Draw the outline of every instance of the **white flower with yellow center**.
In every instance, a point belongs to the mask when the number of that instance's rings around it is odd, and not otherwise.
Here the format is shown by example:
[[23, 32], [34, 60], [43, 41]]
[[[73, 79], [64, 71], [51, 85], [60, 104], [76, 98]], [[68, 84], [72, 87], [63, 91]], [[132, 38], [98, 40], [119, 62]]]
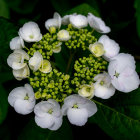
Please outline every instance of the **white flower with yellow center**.
[[29, 60], [29, 56], [24, 50], [20, 49], [16, 49], [13, 53], [8, 56], [7, 61], [8, 64], [12, 69], [17, 70], [24, 68], [26, 65], [27, 64], [23, 61], [25, 60]]
[[54, 54], [55, 53], [59, 53], [61, 50], [61, 48], [62, 42], [59, 42], [55, 47], [55, 49], [53, 49]]
[[119, 44], [115, 42], [115, 41], [111, 39], [106, 35], [102, 35], [99, 39], [98, 42], [103, 44], [105, 52], [103, 56], [106, 60], [109, 60], [117, 55], [118, 55], [118, 54], [120, 50]]
[[13, 70], [13, 74], [16, 79], [20, 81], [21, 80], [29, 77], [30, 75], [30, 71], [28, 66], [26, 63], [26, 66], [21, 69], [17, 70]]
[[30, 21], [30, 22], [25, 23], [21, 29], [20, 27], [18, 34], [19, 32], [19, 36], [27, 42], [37, 42], [41, 40], [42, 38], [42, 33], [41, 35], [40, 30], [38, 26], [35, 22]]
[[97, 81], [94, 83], [95, 91], [95, 96], [103, 99], [107, 99], [114, 95], [115, 93], [115, 89], [112, 85], [111, 82], [111, 78], [105, 71], [104, 73], [96, 75], [94, 78], [94, 81]]
[[33, 57], [30, 58], [29, 62], [29, 66], [34, 72], [38, 70], [41, 66], [41, 64], [43, 60], [43, 58], [41, 54], [40, 55], [40, 51], [39, 53], [38, 51], [34, 53]]
[[70, 15], [69, 19], [70, 23], [74, 26], [73, 27], [80, 29], [88, 26], [88, 24], [87, 17], [83, 15], [79, 14], [78, 15], [74, 14], [75, 15]]
[[39, 69], [40, 71], [44, 73], [48, 73], [52, 71], [51, 63], [47, 60], [44, 59], [42, 62], [42, 64], [40, 68]]
[[60, 30], [57, 34], [57, 39], [61, 41], [67, 41], [72, 37], [70, 36], [68, 31], [63, 29], [64, 30]]
[[97, 112], [97, 108], [95, 103], [90, 100], [80, 96], [76, 94], [69, 96], [66, 98], [65, 97], [64, 103], [62, 107], [62, 111], [63, 115], [67, 115], [68, 118], [70, 122], [71, 123], [78, 126], [83, 126], [87, 122], [88, 118], [95, 114]]
[[52, 19], [49, 19], [45, 22], [45, 26], [47, 30], [50, 30], [51, 27], [51, 31], [53, 29], [54, 31], [54, 28], [58, 28], [58, 30], [61, 26], [61, 16], [56, 12], [55, 12]]
[[35, 116], [35, 120], [36, 124], [42, 128], [47, 128], [51, 130], [56, 130], [60, 128], [62, 124], [62, 115], [61, 111], [60, 106], [56, 101], [52, 99], [48, 99], [47, 101], [41, 101], [40, 103], [36, 104], [34, 110]]
[[79, 89], [78, 93], [80, 96], [90, 99], [93, 98], [94, 94], [94, 86], [92, 85], [83, 85], [80, 87], [80, 91]]
[[101, 56], [105, 53], [104, 48], [102, 44], [98, 42], [97, 42], [93, 44], [91, 44], [89, 45], [89, 49], [91, 53], [95, 55], [96, 57], [100, 57]]
[[135, 61], [133, 56], [129, 54], [121, 53], [119, 54], [111, 59], [111, 60], [108, 67], [108, 72], [111, 77], [111, 81], [114, 87], [118, 90], [122, 92], [126, 92], [124, 93], [130, 92], [138, 88], [140, 84], [140, 80], [138, 75], [135, 70], [136, 66], [135, 65]]
[[25, 86], [23, 87], [18, 87], [12, 90], [9, 95], [8, 97], [8, 101], [10, 105], [14, 108], [17, 113], [25, 115], [31, 113], [33, 110], [35, 105], [35, 101], [34, 92], [32, 88], [29, 84], [25, 84]]
[[11, 50], [20, 49], [24, 48], [24, 42], [22, 38], [18, 36], [16, 37], [14, 37], [10, 42], [10, 48]]
[[102, 33], [109, 33], [111, 31], [110, 27], [106, 26], [104, 21], [100, 18], [95, 16], [91, 13], [88, 13], [88, 18], [87, 16], [88, 22], [91, 28], [95, 29], [97, 32]]

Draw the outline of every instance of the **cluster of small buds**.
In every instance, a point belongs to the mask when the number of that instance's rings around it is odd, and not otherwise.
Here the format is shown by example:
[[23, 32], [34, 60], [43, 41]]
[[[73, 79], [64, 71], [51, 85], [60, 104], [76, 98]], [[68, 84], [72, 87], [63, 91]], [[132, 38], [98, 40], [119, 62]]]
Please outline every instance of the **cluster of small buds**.
[[99, 57], [99, 58], [93, 56], [95, 55], [90, 54], [89, 57], [78, 58], [80, 59], [78, 60], [76, 60], [74, 66], [74, 68], [76, 72], [74, 74], [74, 79], [70, 82], [74, 85], [76, 85], [76, 91], [78, 91], [80, 86], [81, 85], [85, 84], [89, 84], [89, 85], [93, 83], [94, 80], [93, 80], [96, 75], [102, 73], [107, 70], [107, 68], [108, 62], [103, 59], [104, 58]]
[[72, 93], [72, 89], [70, 87], [70, 76], [66, 74], [61, 73], [63, 72], [58, 72], [58, 70], [54, 69], [48, 74], [45, 74], [38, 71], [33, 73], [34, 77], [30, 77], [29, 80], [32, 87], [34, 88], [35, 92], [35, 98], [37, 99], [41, 99], [45, 100], [52, 99], [56, 100], [58, 102], [63, 102], [65, 98], [71, 94]]
[[57, 53], [57, 49], [59, 52], [59, 48], [57, 47], [61, 47], [61, 43], [62, 44], [58, 39], [57, 41], [57, 37], [56, 34], [54, 34], [46, 33], [39, 42], [34, 43], [32, 46], [32, 47], [29, 48], [28, 53], [30, 56], [34, 56], [33, 55], [36, 51], [40, 52], [44, 59], [48, 59], [49, 61], [50, 57], [54, 54], [52, 53]]
[[70, 49], [75, 49], [82, 48], [84, 50], [88, 49], [89, 45], [90, 44], [95, 43], [97, 40], [93, 34], [93, 30], [91, 31], [89, 31], [89, 30], [85, 28], [81, 29], [77, 30], [79, 29], [73, 28], [74, 27], [70, 24], [69, 24], [67, 29], [65, 30], [69, 31], [69, 33], [71, 37], [71, 39], [66, 42], [65, 43], [66, 46]]

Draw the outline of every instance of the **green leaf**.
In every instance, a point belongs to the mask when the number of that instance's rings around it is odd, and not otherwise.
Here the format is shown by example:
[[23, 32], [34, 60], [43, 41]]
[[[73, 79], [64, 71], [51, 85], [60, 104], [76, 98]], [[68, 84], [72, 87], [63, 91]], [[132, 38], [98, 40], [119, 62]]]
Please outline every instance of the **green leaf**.
[[140, 38], [140, 0], [135, 0], [134, 6], [136, 10], [135, 14], [136, 18], [136, 22], [138, 35]]
[[96, 16], [100, 16], [99, 11], [98, 11], [93, 7], [92, 7], [89, 5], [85, 3], [84, 3], [80, 5], [75, 7], [75, 8], [72, 9], [65, 13], [65, 15], [69, 14], [78, 13], [76, 14], [81, 14], [87, 16], [87, 15], [89, 12], [94, 14]]
[[140, 136], [140, 89], [138, 89], [130, 93], [120, 93], [117, 95], [113, 97], [108, 102], [104, 101], [101, 101], [105, 103], [102, 103], [98, 101], [94, 101], [96, 104], [98, 108], [98, 110], [96, 114], [90, 119], [90, 122], [92, 122], [96, 123], [110, 136], [114, 139], [117, 140], [133, 140], [131, 139], [139, 140]]
[[18, 138], [18, 140], [70, 140], [74, 139], [72, 137], [72, 133], [69, 125], [65, 119], [63, 122], [63, 126], [62, 124], [61, 128], [56, 131], [52, 131], [48, 129], [43, 129], [39, 127], [35, 124], [34, 120], [31, 120], [23, 130], [22, 132]]
[[7, 94], [1, 83], [0, 84], [0, 124], [3, 122], [7, 115], [8, 109], [8, 103], [7, 98]]
[[4, 0], [0, 0], [0, 16], [7, 18], [9, 18], [9, 9], [6, 2]]
[[29, 1], [23, 0], [6, 0], [7, 3], [9, 7], [13, 10], [18, 13], [24, 14], [28, 14], [33, 12], [34, 9], [37, 4], [38, 0], [27, 0]]

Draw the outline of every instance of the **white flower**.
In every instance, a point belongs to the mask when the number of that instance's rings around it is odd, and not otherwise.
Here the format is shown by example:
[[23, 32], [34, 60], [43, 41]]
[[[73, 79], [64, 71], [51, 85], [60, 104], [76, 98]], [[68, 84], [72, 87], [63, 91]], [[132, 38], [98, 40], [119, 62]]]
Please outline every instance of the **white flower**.
[[107, 99], [114, 95], [115, 93], [115, 89], [112, 85], [111, 82], [111, 78], [105, 71], [104, 73], [96, 75], [94, 78], [94, 81], [96, 81], [94, 84], [95, 92], [95, 96], [98, 97], [102, 98], [103, 99]]
[[43, 58], [41, 54], [40, 55], [40, 51], [39, 53], [38, 51], [34, 53], [33, 57], [30, 58], [29, 62], [29, 66], [34, 72], [38, 70], [41, 66], [41, 64], [43, 60]]
[[79, 14], [80, 15], [70, 15], [69, 19], [70, 23], [74, 26], [73, 27], [80, 29], [86, 27], [87, 27], [88, 24], [87, 17], [84, 16]]
[[45, 23], [45, 26], [48, 31], [50, 28], [50, 27], [54, 27], [59, 29], [61, 26], [61, 16], [56, 12], [55, 12], [52, 19], [48, 19]]
[[69, 97], [65, 98], [64, 103], [62, 107], [62, 111], [63, 115], [67, 115], [68, 118], [71, 123], [78, 126], [83, 126], [87, 122], [88, 118], [95, 114], [97, 112], [97, 108], [95, 103], [91, 101], [76, 94], [75, 95], [67, 96]]
[[115, 42], [115, 41], [111, 39], [106, 35], [102, 35], [99, 39], [98, 42], [103, 44], [105, 52], [104, 55], [105, 59], [109, 60], [115, 56], [118, 55], [118, 54], [120, 50], [119, 44]]
[[140, 83], [139, 77], [135, 70], [136, 66], [135, 67], [135, 62], [134, 57], [129, 54], [121, 53], [119, 54], [110, 61], [108, 68], [108, 72], [112, 79], [111, 81], [114, 87], [118, 90], [124, 92], [131, 92], [133, 90], [137, 89]]
[[61, 41], [67, 41], [72, 37], [70, 36], [68, 31], [63, 29], [64, 30], [60, 30], [57, 34], [57, 39]]
[[13, 74], [16, 79], [20, 81], [21, 80], [29, 77], [30, 75], [30, 71], [27, 64], [26, 63], [25, 67], [22, 68], [17, 70], [13, 70]]
[[96, 57], [100, 57], [101, 56], [105, 53], [103, 45], [101, 43], [95, 42], [97, 43], [91, 44], [89, 45], [89, 49], [91, 53], [95, 55]]
[[29, 60], [29, 56], [24, 50], [20, 49], [16, 49], [13, 53], [8, 56], [7, 61], [8, 64], [12, 69], [17, 70], [24, 68], [26, 65], [26, 63], [24, 63], [24, 60]]
[[47, 60], [44, 59], [42, 62], [42, 64], [40, 68], [39, 69], [40, 71], [44, 73], [48, 73], [52, 71], [51, 63]]
[[35, 101], [34, 92], [32, 88], [29, 84], [25, 84], [25, 86], [23, 87], [18, 87], [12, 90], [10, 93], [8, 97], [8, 101], [10, 105], [14, 108], [17, 113], [25, 115], [30, 113], [32, 112], [35, 105]]
[[55, 100], [51, 99], [46, 100], [48, 101], [43, 101], [35, 105], [34, 111], [35, 115], [35, 121], [39, 127], [40, 126], [42, 128], [47, 128], [51, 130], [56, 130], [60, 128], [62, 124], [62, 114], [60, 108], [60, 106]]
[[59, 53], [61, 50], [61, 48], [62, 42], [59, 42], [55, 47], [55, 49], [53, 49], [54, 54], [55, 53]]
[[10, 48], [11, 50], [20, 49], [24, 48], [24, 42], [22, 38], [18, 36], [16, 37], [14, 37], [10, 42]]
[[93, 98], [94, 94], [94, 86], [92, 85], [82, 85], [80, 88], [80, 90], [78, 92], [79, 95], [83, 97], [85, 97], [89, 99]]
[[19, 36], [21, 36], [21, 38], [25, 40], [27, 42], [37, 42], [41, 40], [42, 38], [42, 33], [41, 35], [40, 30], [37, 24], [36, 23], [31, 21], [32, 22], [28, 22], [24, 24], [22, 28], [20, 28], [18, 34], [19, 32]]
[[107, 26], [106, 26], [104, 21], [100, 18], [93, 15], [94, 14], [89, 13], [87, 18], [88, 20], [88, 22], [91, 28], [95, 29], [97, 32], [102, 33], [108, 33], [112, 30]]

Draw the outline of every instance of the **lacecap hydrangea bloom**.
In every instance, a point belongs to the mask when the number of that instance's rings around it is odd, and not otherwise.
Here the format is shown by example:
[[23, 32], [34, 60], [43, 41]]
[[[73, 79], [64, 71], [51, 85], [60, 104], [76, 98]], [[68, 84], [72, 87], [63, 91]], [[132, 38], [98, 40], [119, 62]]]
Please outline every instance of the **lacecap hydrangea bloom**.
[[[96, 105], [93, 100], [93, 98], [109, 99], [114, 95], [116, 90], [126, 93], [130, 92], [138, 88], [140, 82], [138, 74], [136, 72], [136, 67], [134, 57], [130, 54], [120, 53], [120, 48], [118, 43], [105, 34], [109, 33], [111, 30], [101, 18], [97, 17], [91, 13], [87, 15], [76, 14], [76, 13], [62, 17], [58, 13], [54, 13], [53, 18], [46, 20], [45, 25], [47, 31], [46, 35], [42, 35], [38, 25], [32, 21], [26, 23], [19, 29], [18, 34], [19, 36], [13, 38], [10, 43], [10, 48], [13, 52], [8, 56], [7, 61], [8, 64], [12, 69], [14, 77], [19, 80], [27, 79], [28, 83], [23, 87], [17, 87], [10, 92], [8, 99], [9, 104], [14, 108], [16, 112], [25, 115], [34, 112], [35, 114], [35, 123], [42, 128], [53, 130], [56, 130], [60, 128], [63, 122], [63, 116], [67, 116], [71, 124], [79, 126], [83, 126], [87, 122], [89, 117], [93, 116], [98, 110]], [[55, 65], [54, 53], [61, 53], [65, 48], [71, 52], [69, 59], [68, 65], [65, 73], [61, 72], [57, 64]], [[70, 67], [70, 63], [74, 55], [77, 56], [73, 66], [73, 70], [68, 74]], [[75, 54], [79, 51], [83, 51], [86, 55], [82, 57]], [[96, 38], [96, 32], [100, 33], [100, 37]]]

